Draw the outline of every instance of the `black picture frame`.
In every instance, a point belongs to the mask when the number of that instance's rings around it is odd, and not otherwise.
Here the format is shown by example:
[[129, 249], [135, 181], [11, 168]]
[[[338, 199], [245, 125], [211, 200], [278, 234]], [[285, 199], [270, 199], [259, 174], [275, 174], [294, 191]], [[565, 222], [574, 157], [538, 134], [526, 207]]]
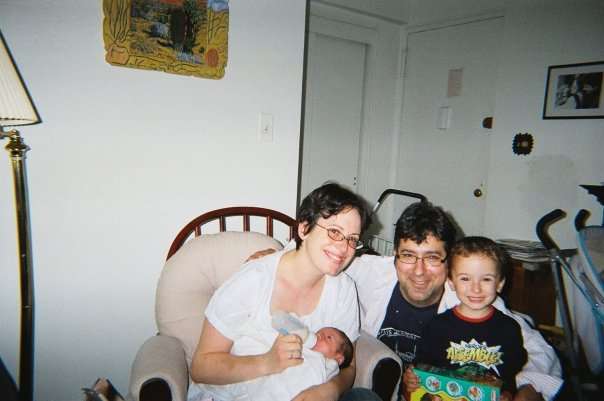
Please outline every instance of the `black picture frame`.
[[548, 70], [545, 91], [543, 111], [543, 119], [599, 119], [604, 118], [604, 61], [550, 66]]

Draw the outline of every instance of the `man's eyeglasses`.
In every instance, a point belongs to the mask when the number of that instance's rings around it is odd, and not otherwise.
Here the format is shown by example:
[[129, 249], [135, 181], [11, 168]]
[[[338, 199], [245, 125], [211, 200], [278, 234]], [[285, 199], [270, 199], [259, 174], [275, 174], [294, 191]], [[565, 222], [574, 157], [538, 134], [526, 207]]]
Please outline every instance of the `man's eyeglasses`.
[[415, 264], [421, 259], [424, 263], [429, 265], [433, 267], [438, 267], [442, 265], [446, 260], [446, 256], [444, 259], [439, 255], [432, 254], [420, 257], [414, 254], [405, 252], [402, 252], [396, 255], [396, 257], [401, 263], [408, 264]]
[[357, 235], [353, 235], [346, 237], [342, 232], [335, 228], [328, 228], [321, 225], [315, 222], [316, 226], [317, 226], [326, 230], [329, 238], [335, 241], [341, 241], [345, 240], [350, 248], [357, 250], [363, 248], [363, 243]]

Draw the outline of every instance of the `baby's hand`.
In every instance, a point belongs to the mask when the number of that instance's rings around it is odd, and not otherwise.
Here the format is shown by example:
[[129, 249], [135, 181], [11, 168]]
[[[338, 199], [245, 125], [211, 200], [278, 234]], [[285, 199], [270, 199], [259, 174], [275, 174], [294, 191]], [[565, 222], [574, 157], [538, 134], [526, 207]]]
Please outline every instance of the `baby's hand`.
[[405, 391], [409, 393], [411, 393], [416, 390], [419, 386], [419, 377], [414, 373], [412, 369], [413, 367], [411, 364], [405, 371], [402, 378], [403, 383]]
[[268, 366], [269, 374], [281, 372], [289, 367], [298, 365], [303, 362], [302, 353], [302, 341], [300, 337], [294, 334], [286, 335], [279, 334], [271, 348], [266, 354]]

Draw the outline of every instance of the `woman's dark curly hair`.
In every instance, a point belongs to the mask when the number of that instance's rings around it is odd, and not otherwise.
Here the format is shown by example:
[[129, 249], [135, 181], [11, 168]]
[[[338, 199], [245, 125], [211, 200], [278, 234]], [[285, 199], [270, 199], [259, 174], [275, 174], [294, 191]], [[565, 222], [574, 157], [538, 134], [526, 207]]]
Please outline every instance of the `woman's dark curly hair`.
[[[298, 210], [297, 217], [298, 224], [304, 223], [308, 223], [305, 233], [309, 233], [315, 226], [320, 217], [326, 219], [343, 211], [351, 209], [355, 209], [359, 213], [361, 220], [361, 235], [370, 223], [370, 212], [366, 201], [356, 194], [336, 183], [327, 183], [314, 190], [304, 198]], [[297, 250], [301, 246], [302, 240], [296, 232], [296, 244]]]

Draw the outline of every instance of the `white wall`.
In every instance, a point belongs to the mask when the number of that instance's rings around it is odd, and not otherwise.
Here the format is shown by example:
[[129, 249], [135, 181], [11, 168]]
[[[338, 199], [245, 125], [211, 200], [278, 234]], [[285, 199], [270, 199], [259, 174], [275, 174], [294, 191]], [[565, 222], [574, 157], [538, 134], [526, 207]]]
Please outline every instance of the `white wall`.
[[[604, 3], [600, 0], [585, 0], [531, 1], [529, 6], [524, 0], [511, 0], [506, 3], [504, 36], [501, 46], [499, 76], [497, 84], [494, 129], [491, 135], [491, 165], [489, 171], [486, 223], [486, 232], [495, 237], [509, 237], [535, 239], [535, 224], [541, 216], [556, 208], [566, 210], [569, 215], [566, 219], [552, 226], [551, 235], [564, 247], [575, 247], [573, 220], [579, 208], [586, 208], [593, 214], [588, 223], [599, 225], [602, 221], [602, 206], [578, 184], [598, 184], [604, 181], [604, 119], [568, 120], [541, 120], [547, 66], [604, 60]], [[514, 135], [520, 132], [533, 134], [535, 143], [533, 152], [527, 156], [516, 156], [510, 151]]]
[[[0, 0], [0, 26], [43, 119], [41, 124], [20, 129], [29, 147], [28, 162], [36, 299], [36, 400], [81, 400], [81, 387], [91, 385], [97, 377], [108, 377], [125, 394], [130, 366], [138, 346], [156, 331], [153, 312], [155, 285], [170, 242], [182, 225], [201, 212], [230, 205], [260, 205], [293, 214], [295, 210], [302, 83], [305, 0], [230, 1], [229, 57], [225, 78], [217, 81], [111, 66], [104, 61], [101, 1], [55, 0]], [[18, 285], [14, 207], [9, 162], [0, 163], [0, 311], [0, 355], [13, 375], [18, 367]], [[257, 142], [257, 118], [260, 111], [274, 114], [274, 143]]]
[[363, 13], [369, 15], [392, 21], [401, 22], [405, 22], [406, 16], [404, 12], [406, 0], [310, 0], [314, 3], [322, 3], [337, 6], [346, 9], [358, 11]]
[[[310, 12], [312, 16], [317, 16], [329, 26], [322, 25], [323, 33], [346, 38], [346, 31], [356, 32], [354, 28], [360, 29], [367, 48], [367, 58], [366, 62], [362, 128], [362, 136], [360, 140], [359, 171], [359, 183], [356, 190], [369, 202], [374, 204], [382, 192], [394, 183], [391, 173], [396, 163], [398, 147], [391, 146], [398, 138], [399, 133], [400, 109], [402, 94], [402, 70], [403, 56], [401, 48], [403, 25], [377, 16], [377, 12], [367, 13], [367, 5], [351, 12], [352, 4], [347, 8], [337, 7], [312, 0]], [[379, 221], [370, 228], [375, 232], [379, 231], [379, 223], [389, 226], [392, 219], [389, 204], [379, 210]], [[358, 40], [352, 33], [349, 40]], [[384, 8], [379, 8], [375, 11], [385, 12]], [[328, 1], [335, 4], [343, 1]], [[394, 2], [391, 11], [396, 9]]]
[[498, 10], [503, 6], [506, 0], [406, 0], [402, 0], [403, 8], [403, 12], [406, 17], [406, 22], [411, 26], [421, 25], [446, 22], [458, 19], [464, 19], [475, 16], [478, 16]]
[[[573, 219], [579, 208], [588, 209], [592, 214], [589, 224], [601, 225], [603, 209], [594, 196], [588, 194], [579, 184], [598, 184], [604, 181], [604, 119], [566, 120], [542, 120], [543, 99], [548, 66], [604, 60], [604, 3], [600, 0], [455, 0], [444, 2], [437, 0], [407, 0], [404, 11], [411, 29], [459, 23], [495, 13], [504, 15], [505, 21], [501, 46], [493, 51], [493, 57], [499, 58], [495, 105], [494, 128], [491, 133], [490, 160], [486, 198], [485, 234], [497, 238], [505, 237], [536, 240], [535, 226], [540, 217], [558, 207], [568, 212], [568, 218], [552, 226], [551, 234], [561, 247], [576, 247]], [[535, 141], [533, 152], [527, 156], [519, 156], [512, 153], [513, 137], [520, 132], [533, 134]]]

